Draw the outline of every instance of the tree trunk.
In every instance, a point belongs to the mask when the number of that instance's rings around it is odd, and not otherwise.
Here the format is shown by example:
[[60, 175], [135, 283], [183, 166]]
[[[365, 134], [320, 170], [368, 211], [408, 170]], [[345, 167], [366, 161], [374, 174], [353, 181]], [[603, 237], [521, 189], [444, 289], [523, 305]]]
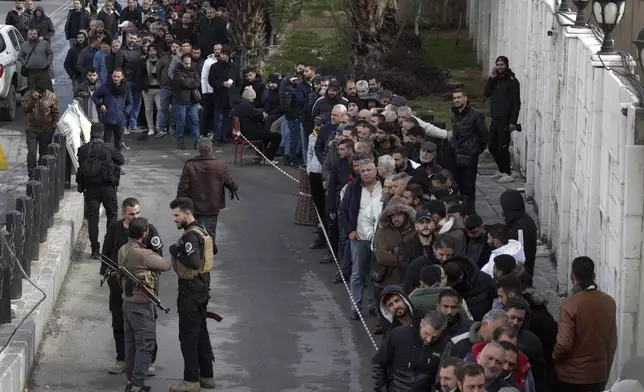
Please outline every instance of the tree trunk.
[[232, 27], [234, 41], [241, 53], [243, 67], [250, 66], [256, 67], [260, 72], [263, 68], [267, 48], [266, 41], [266, 17], [265, 0], [232, 0], [228, 2], [228, 9], [230, 13], [231, 19], [235, 21]]
[[366, 73], [379, 67], [382, 59], [387, 52], [396, 33], [395, 14], [392, 10], [393, 0], [349, 0], [347, 14], [350, 27], [348, 32], [351, 48], [350, 63], [355, 72], [361, 74]]

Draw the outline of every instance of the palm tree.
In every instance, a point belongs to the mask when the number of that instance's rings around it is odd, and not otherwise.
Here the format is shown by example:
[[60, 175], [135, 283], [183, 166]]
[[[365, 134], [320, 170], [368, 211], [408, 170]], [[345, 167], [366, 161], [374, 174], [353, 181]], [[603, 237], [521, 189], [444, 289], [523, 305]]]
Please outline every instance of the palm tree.
[[241, 52], [242, 62], [242, 66], [253, 66], [260, 70], [262, 69], [264, 64], [263, 60], [267, 50], [266, 39], [266, 33], [267, 11], [265, 0], [229, 0], [227, 7], [231, 18], [234, 22], [232, 25], [232, 31], [233, 39], [236, 45]]

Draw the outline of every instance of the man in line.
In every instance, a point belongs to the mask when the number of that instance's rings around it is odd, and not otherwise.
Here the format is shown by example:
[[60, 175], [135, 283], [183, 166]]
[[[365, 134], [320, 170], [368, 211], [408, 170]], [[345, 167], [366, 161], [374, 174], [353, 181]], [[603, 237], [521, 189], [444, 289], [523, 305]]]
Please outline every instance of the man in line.
[[[125, 390], [130, 392], [151, 391], [150, 387], [145, 385], [145, 380], [150, 371], [151, 359], [156, 349], [156, 309], [154, 303], [134, 285], [130, 279], [122, 279], [122, 288], [125, 352], [125, 369], [128, 382]], [[170, 263], [160, 255], [147, 248], [148, 236], [150, 232], [150, 227], [146, 219], [137, 217], [130, 222], [128, 229], [128, 242], [118, 251], [118, 264], [121, 265], [142, 282], [152, 288], [158, 288], [158, 273], [170, 270]]]
[[53, 52], [50, 44], [46, 40], [38, 38], [38, 30], [35, 28], [30, 28], [28, 32], [28, 39], [20, 48], [18, 60], [27, 71], [27, 82], [29, 90], [34, 88], [39, 80], [45, 90], [53, 91], [53, 87], [50, 74], [49, 69], [53, 62]]

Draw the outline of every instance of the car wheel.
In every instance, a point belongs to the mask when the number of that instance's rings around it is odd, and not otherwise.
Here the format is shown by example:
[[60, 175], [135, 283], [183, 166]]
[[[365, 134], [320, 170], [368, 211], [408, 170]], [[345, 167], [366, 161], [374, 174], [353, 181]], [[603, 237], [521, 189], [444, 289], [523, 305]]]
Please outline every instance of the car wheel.
[[6, 100], [6, 106], [1, 108], [0, 109], [0, 120], [5, 121], [13, 121], [16, 116], [17, 106], [16, 93], [16, 89], [14, 84], [12, 84], [8, 93]]

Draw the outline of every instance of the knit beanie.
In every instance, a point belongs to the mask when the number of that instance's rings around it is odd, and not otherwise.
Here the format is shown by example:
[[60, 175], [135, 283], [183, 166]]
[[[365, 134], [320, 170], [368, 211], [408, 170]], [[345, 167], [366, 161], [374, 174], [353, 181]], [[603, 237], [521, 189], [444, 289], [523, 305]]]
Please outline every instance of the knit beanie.
[[93, 138], [102, 138], [104, 134], [104, 127], [102, 123], [93, 123], [91, 124], [90, 133], [90, 137]]
[[509, 67], [509, 59], [505, 56], [500, 56], [496, 59], [495, 63], [500, 61], [504, 63], [505, 63], [506, 67]]
[[246, 100], [251, 102], [255, 100], [256, 98], [256, 93], [252, 87], [253, 86], [246, 86], [242, 94], [242, 98]]

